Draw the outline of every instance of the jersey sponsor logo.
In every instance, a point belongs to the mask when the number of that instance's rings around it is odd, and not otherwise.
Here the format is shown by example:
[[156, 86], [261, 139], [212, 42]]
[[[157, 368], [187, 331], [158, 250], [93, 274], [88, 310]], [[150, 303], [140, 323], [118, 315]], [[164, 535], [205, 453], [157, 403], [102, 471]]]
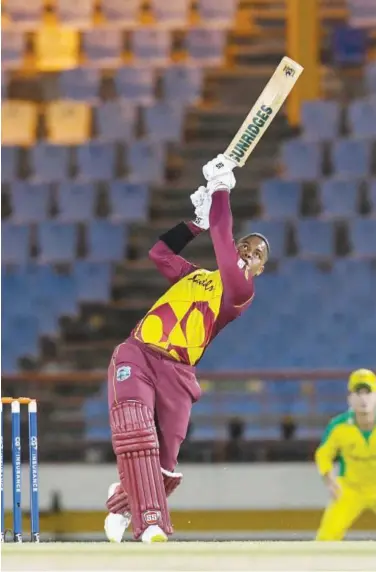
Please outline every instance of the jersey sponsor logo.
[[237, 162], [241, 160], [248, 151], [253, 143], [263, 131], [267, 128], [267, 124], [270, 116], [273, 112], [272, 108], [265, 105], [262, 105], [249, 124], [246, 129], [242, 134], [239, 141], [232, 150], [230, 154], [230, 158]]
[[148, 525], [153, 525], [158, 524], [161, 518], [161, 512], [157, 510], [148, 510], [143, 513], [143, 518], [144, 522]]
[[122, 366], [118, 368], [116, 372], [116, 381], [118, 382], [122, 382], [128, 379], [131, 375], [131, 367], [129, 366]]
[[205, 277], [207, 275], [200, 273], [202, 274], [197, 274], [187, 279], [201, 286], [207, 291], [211, 292], [215, 290], [214, 289], [213, 280]]

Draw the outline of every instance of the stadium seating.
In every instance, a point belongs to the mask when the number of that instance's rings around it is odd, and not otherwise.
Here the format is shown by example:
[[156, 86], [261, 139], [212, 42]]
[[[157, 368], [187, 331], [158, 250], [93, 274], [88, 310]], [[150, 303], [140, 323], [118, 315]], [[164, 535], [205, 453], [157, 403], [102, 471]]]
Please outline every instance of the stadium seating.
[[285, 176], [289, 179], [293, 179], [302, 181], [315, 179], [320, 176], [322, 167], [321, 165], [322, 157], [321, 147], [316, 143], [311, 143], [296, 139], [284, 143], [282, 147], [282, 161], [285, 171]]
[[173, 105], [162, 102], [145, 107], [143, 111], [144, 123], [145, 123], [146, 133], [149, 138], [157, 142], [178, 142], [181, 140], [182, 134], [184, 114], [181, 104], [177, 104]]
[[59, 75], [59, 83], [58, 88], [61, 99], [66, 99], [84, 101], [95, 101], [99, 95], [99, 85], [100, 75], [98, 70], [94, 68], [82, 67], [78, 67], [76, 68], [62, 71]]
[[16, 147], [2, 145], [1, 150], [1, 182], [7, 183], [13, 181], [16, 177], [17, 172], [18, 154]]
[[335, 142], [333, 146], [333, 165], [335, 174], [339, 177], [362, 177], [370, 174], [370, 168], [371, 146], [369, 142], [360, 140], [350, 139], [343, 139]]
[[163, 93], [163, 97], [166, 102], [177, 103], [191, 105], [199, 102], [201, 95], [203, 77], [202, 70], [193, 66], [184, 65], [174, 65], [164, 70], [162, 79]]
[[170, 33], [163, 29], [158, 29], [154, 27], [149, 28], [145, 27], [136, 30], [132, 33], [131, 42], [131, 46], [134, 57], [136, 63], [142, 63], [150, 65], [158, 65], [162, 66], [167, 64], [169, 59], [171, 43]]
[[371, 138], [375, 137], [376, 131], [376, 105], [372, 104], [371, 99], [361, 99], [353, 101], [349, 106], [349, 123], [350, 129], [354, 136], [361, 138]]
[[12, 184], [11, 188], [12, 222], [28, 224], [35, 223], [45, 220], [48, 216], [49, 198], [49, 190], [48, 185], [41, 183], [30, 183], [18, 181]]
[[301, 198], [301, 186], [298, 182], [293, 182], [276, 179], [270, 179], [263, 182], [261, 189], [261, 204], [262, 202], [264, 216], [270, 218], [295, 218], [299, 213], [299, 206]]
[[125, 2], [122, 0], [103, 0], [101, 3], [102, 12], [107, 22], [116, 24], [118, 26], [124, 26], [128, 27], [133, 26], [137, 23], [138, 19], [141, 2], [141, 0], [128, 0]]
[[57, 203], [59, 214], [58, 216], [60, 221], [76, 223], [81, 222], [88, 221], [93, 218], [95, 210], [96, 190], [93, 183], [73, 181], [62, 183], [57, 187]]
[[41, 143], [39, 143], [30, 148], [30, 166], [35, 180], [48, 183], [62, 181], [68, 177], [69, 169], [69, 148], [65, 146]]
[[90, 25], [93, 13], [94, 5], [94, 0], [80, 0], [80, 2], [73, 0], [56, 0], [57, 8], [57, 15], [62, 24], [78, 28], [88, 27]]
[[90, 222], [88, 226], [88, 234], [87, 238], [88, 248], [88, 257], [91, 261], [106, 262], [112, 262], [124, 259], [127, 240], [127, 228], [122, 224], [99, 219]]
[[6, 9], [11, 21], [19, 27], [22, 26], [23, 29], [35, 29], [39, 24], [41, 18], [43, 7], [43, 0], [31, 0], [26, 3], [22, 0], [11, 0], [7, 2]]
[[77, 147], [77, 160], [78, 176], [87, 180], [109, 180], [114, 176], [115, 168], [115, 149], [114, 144], [96, 141], [91, 142]]
[[77, 261], [74, 266], [73, 275], [77, 289], [77, 298], [79, 301], [92, 302], [106, 302], [110, 299], [111, 287], [111, 268], [109, 263], [104, 262], [100, 263], [87, 261]]
[[224, 55], [226, 43], [226, 34], [224, 30], [202, 26], [198, 26], [196, 27], [191, 27], [187, 32], [185, 39], [185, 44], [188, 54], [188, 61], [195, 64], [197, 66], [218, 66], [222, 64], [224, 60]]
[[128, 166], [131, 174], [130, 177], [132, 181], [143, 182], [157, 183], [163, 180], [165, 160], [165, 147], [161, 144], [157, 144], [145, 139], [136, 141], [131, 145], [130, 145], [127, 157]]
[[83, 50], [89, 63], [99, 67], [110, 66], [120, 65], [123, 45], [123, 39], [121, 30], [111, 27], [97, 27], [83, 32]]
[[111, 142], [122, 141], [128, 141], [132, 139], [135, 131], [136, 111], [135, 106], [128, 102], [123, 100], [111, 100], [103, 103], [96, 108], [96, 122], [98, 139]]
[[357, 208], [359, 193], [359, 185], [357, 181], [330, 178], [322, 181], [320, 188], [321, 192], [321, 202], [323, 214], [329, 217], [350, 217], [357, 212]]
[[22, 63], [26, 46], [24, 33], [22, 31], [14, 29], [10, 29], [8, 30], [2, 30], [1, 46], [2, 50], [2, 68], [19, 68]]
[[118, 96], [134, 102], [138, 104], [148, 104], [153, 102], [154, 98], [154, 84], [153, 71], [151, 67], [145, 67], [145, 65], [131, 65], [133, 66], [122, 67], [118, 68], [115, 73], [115, 81], [116, 91]]
[[27, 226], [22, 226], [7, 222], [2, 222], [2, 264], [24, 264], [28, 261], [29, 257], [30, 233], [30, 228]]
[[368, 90], [371, 94], [372, 93], [376, 94], [376, 63], [374, 62], [369, 62], [365, 69], [365, 74]]
[[376, 256], [376, 219], [363, 219], [359, 218], [351, 221], [351, 231], [352, 245], [354, 253], [361, 256]]
[[56, 222], [50, 220], [41, 223], [38, 227], [38, 233], [40, 252], [40, 260], [44, 263], [70, 263], [76, 258], [77, 231], [76, 227], [72, 224]]
[[127, 221], [139, 221], [146, 220], [149, 198], [149, 192], [148, 187], [144, 184], [133, 184], [126, 181], [117, 180], [111, 183], [109, 196], [111, 208], [112, 218]]
[[328, 222], [315, 219], [303, 219], [297, 222], [297, 233], [299, 253], [303, 256], [313, 256], [332, 257], [334, 254], [334, 240], [333, 225]]
[[322, 141], [331, 140], [338, 136], [339, 132], [340, 114], [340, 107], [338, 103], [334, 101], [306, 101], [302, 106], [301, 115], [302, 113], [302, 119], [303, 137], [308, 140], [315, 141]]
[[151, 6], [155, 19], [160, 26], [174, 27], [185, 26], [188, 20], [188, 12], [190, 1], [188, 0], [174, 0], [174, 2], [170, 2], [169, 0], [151, 0]]
[[60, 145], [71, 145], [83, 143], [89, 138], [89, 133], [91, 117], [90, 109], [86, 103], [66, 100], [61, 100], [48, 104], [46, 111], [46, 116], [47, 138], [50, 143]]
[[198, 10], [201, 20], [215, 26], [216, 28], [221, 27], [231, 28], [235, 17], [238, 1], [239, 0], [222, 0], [219, 2], [216, 0], [198, 0]]

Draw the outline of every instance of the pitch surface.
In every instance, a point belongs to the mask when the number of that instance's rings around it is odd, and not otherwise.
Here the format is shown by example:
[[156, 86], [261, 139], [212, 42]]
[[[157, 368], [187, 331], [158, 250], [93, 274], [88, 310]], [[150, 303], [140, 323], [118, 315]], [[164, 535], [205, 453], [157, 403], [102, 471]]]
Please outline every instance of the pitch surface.
[[42, 572], [91, 571], [125, 571], [129, 572], [170, 571], [199, 572], [214, 571], [267, 571], [271, 572], [296, 571], [302, 572], [331, 571], [345, 572], [349, 571], [376, 572], [376, 542], [365, 542], [320, 543], [308, 542], [250, 542], [170, 542], [165, 544], [145, 545], [137, 543], [124, 543], [120, 545], [101, 543], [42, 543], [38, 545], [26, 544], [6, 544], [2, 546], [2, 568], [3, 572], [18, 571]]

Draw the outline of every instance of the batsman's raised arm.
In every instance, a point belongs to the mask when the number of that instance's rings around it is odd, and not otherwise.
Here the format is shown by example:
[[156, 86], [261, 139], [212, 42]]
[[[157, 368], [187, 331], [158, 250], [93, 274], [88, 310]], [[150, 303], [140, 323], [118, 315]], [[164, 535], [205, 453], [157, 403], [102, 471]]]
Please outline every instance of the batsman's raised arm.
[[253, 277], [261, 274], [269, 255], [269, 245], [267, 239], [261, 235], [255, 233], [244, 237], [235, 243], [233, 236], [233, 221], [230, 203], [230, 193], [236, 182], [232, 170], [235, 165], [232, 161], [220, 154], [217, 158], [205, 165], [203, 172], [208, 181], [207, 187], [208, 193], [211, 197], [211, 205], [209, 219], [211, 236], [214, 248], [219, 271], [223, 285], [224, 294], [229, 302], [235, 306], [241, 306], [252, 300], [254, 293]]

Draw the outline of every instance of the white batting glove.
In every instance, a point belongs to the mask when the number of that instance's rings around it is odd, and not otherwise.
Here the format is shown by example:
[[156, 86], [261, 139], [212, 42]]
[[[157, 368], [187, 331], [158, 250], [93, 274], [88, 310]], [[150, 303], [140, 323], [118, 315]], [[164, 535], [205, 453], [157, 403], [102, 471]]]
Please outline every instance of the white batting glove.
[[203, 174], [206, 180], [210, 181], [218, 177], [230, 174], [236, 166], [236, 164], [233, 160], [229, 159], [222, 154], [219, 154], [216, 158], [208, 162], [203, 168]]
[[200, 186], [195, 193], [191, 194], [190, 197], [192, 203], [195, 208], [200, 206], [203, 204], [205, 197], [207, 193], [206, 187], [202, 186]]
[[205, 192], [202, 203], [196, 207], [195, 211], [195, 215], [194, 224], [200, 228], [204, 230], [209, 230], [209, 217], [212, 199], [210, 194], [205, 190]]

